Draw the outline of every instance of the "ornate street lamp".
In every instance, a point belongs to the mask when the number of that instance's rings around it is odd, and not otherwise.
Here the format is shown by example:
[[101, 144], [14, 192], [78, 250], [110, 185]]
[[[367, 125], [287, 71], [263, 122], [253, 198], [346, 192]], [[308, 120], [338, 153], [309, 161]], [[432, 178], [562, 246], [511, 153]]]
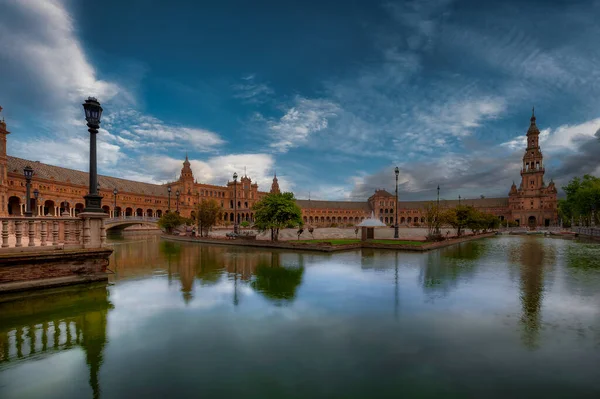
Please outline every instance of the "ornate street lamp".
[[238, 234], [237, 214], [237, 179], [238, 175], [235, 171], [233, 175], [234, 183], [234, 233]]
[[101, 205], [102, 197], [98, 193], [97, 162], [96, 139], [103, 109], [95, 97], [89, 97], [83, 105], [89, 133], [90, 133], [90, 156], [89, 179], [89, 192], [85, 197], [85, 207], [84, 212], [92, 212], [99, 213], [103, 212]]
[[27, 217], [31, 217], [32, 215], [30, 199], [30, 195], [31, 181], [34, 171], [28, 164], [24, 169], [24, 174], [26, 181], [26, 205], [25, 216]]
[[36, 210], [36, 215], [39, 216], [39, 212], [37, 210], [37, 203], [39, 196], [39, 190], [37, 189], [35, 189], [33, 193], [34, 194]]
[[399, 230], [398, 221], [398, 184], [399, 168], [395, 166], [395, 217], [394, 234], [394, 238], [399, 238], [399, 233], [398, 228]]
[[167, 213], [170, 212], [170, 200], [171, 190], [171, 186], [168, 186], [167, 190], [168, 192], [168, 208]]
[[114, 188], [113, 192], [114, 198], [113, 216], [114, 217], [119, 217], [118, 211], [116, 211], [117, 203], [117, 196], [118, 192], [117, 188]]
[[179, 214], [179, 202], [180, 192], [178, 189], [176, 192], [176, 201], [177, 199], [176, 208], [176, 213]]

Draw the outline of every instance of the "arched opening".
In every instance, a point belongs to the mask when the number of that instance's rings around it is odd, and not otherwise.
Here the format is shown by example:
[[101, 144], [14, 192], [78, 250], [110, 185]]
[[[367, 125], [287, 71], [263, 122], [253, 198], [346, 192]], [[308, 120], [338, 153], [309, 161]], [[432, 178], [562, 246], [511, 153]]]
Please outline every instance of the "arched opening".
[[62, 216], [64, 212], [70, 213], [69, 212], [70, 208], [70, 204], [68, 202], [64, 201], [60, 203], [59, 210], [59, 215]]
[[412, 218], [410, 217], [407, 218], [407, 223], [410, 224], [412, 220]]
[[535, 216], [530, 216], [528, 219], [528, 225], [531, 227], [535, 227], [536, 225], [536, 220]]
[[303, 218], [303, 222], [306, 223], [308, 223], [308, 219], [305, 215]]
[[234, 213], [230, 213], [230, 222], [234, 222]]
[[146, 214], [147, 217], [153, 217], [153, 210], [151, 209], [147, 209]]
[[14, 216], [21, 216], [20, 204], [20, 200], [19, 198], [15, 196], [11, 196], [8, 201], [8, 211], [9, 215]]
[[157, 210], [156, 213], [156, 217], [160, 218], [161, 216], [162, 218], [162, 210]]
[[342, 222], [342, 218], [340, 217], [338, 217], [338, 223], [341, 223]]
[[248, 202], [244, 202], [244, 204], [245, 208], [248, 208]]
[[[113, 217], [120, 217], [122, 212], [121, 207], [117, 207], [115, 208], [114, 209], [114, 213]], [[77, 207], [76, 209], [76, 214], [77, 212]]]
[[103, 207], [102, 205], [102, 211], [103, 209], [104, 213], [108, 214], [110, 210], [110, 207], [108, 205], [104, 205]]
[[378, 213], [383, 214], [383, 209], [380, 209], [380, 212]]
[[196, 219], [196, 215], [195, 211], [191, 211], [190, 216], [194, 221]]
[[394, 218], [392, 217], [391, 216], [389, 220], [390, 224], [393, 224], [394, 222]]
[[223, 221], [227, 221], [229, 220], [228, 218], [228, 214], [226, 211], [223, 215]]
[[[385, 217], [384, 219], [384, 223], [387, 224], [389, 223], [388, 217]], [[387, 212], [387, 209], [386, 210]]]
[[383, 224], [384, 220], [383, 217], [380, 217], [380, 220]]
[[241, 207], [241, 201], [238, 201], [237, 204], [237, 208], [240, 209]]
[[46, 216], [56, 216], [55, 213], [55, 206], [54, 201], [50, 200], [46, 200], [44, 204], [43, 214]]
[[323, 217], [321, 217], [321, 222], [324, 223], [325, 222], [325, 218]]
[[138, 217], [142, 217], [143, 215], [143, 209], [139, 208], [137, 208], [136, 211], [135, 215]]
[[128, 217], [133, 216], [133, 209], [131, 207], [127, 207], [125, 211], [125, 216]]
[[401, 217], [401, 222], [402, 224], [405, 223], [405, 217]]
[[384, 211], [385, 215], [386, 214], [388, 213], [388, 209], [386, 208]]
[[425, 223], [425, 221], [424, 217], [421, 217], [421, 223]]

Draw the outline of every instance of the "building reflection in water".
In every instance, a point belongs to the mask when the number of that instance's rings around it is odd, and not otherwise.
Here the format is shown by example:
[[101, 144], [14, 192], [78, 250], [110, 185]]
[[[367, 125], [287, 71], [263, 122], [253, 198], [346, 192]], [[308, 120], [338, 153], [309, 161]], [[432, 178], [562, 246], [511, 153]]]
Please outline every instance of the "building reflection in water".
[[0, 303], [0, 367], [33, 359], [37, 360], [53, 354], [79, 347], [84, 351], [89, 371], [89, 382], [94, 398], [99, 398], [101, 392], [98, 376], [103, 360], [103, 351], [107, 341], [107, 321], [108, 311], [113, 308], [109, 300], [106, 284], [90, 286], [65, 288], [46, 292], [42, 295], [37, 294], [17, 300]]
[[555, 261], [555, 255], [552, 248], [547, 248], [544, 244], [543, 238], [535, 237], [529, 237], [518, 240], [518, 244], [510, 248], [509, 255], [510, 261], [519, 265], [520, 293], [520, 298], [522, 310], [520, 321], [523, 331], [522, 336], [523, 344], [530, 349], [534, 349], [538, 347], [539, 332], [541, 325], [541, 312], [545, 286], [545, 270], [551, 268]]

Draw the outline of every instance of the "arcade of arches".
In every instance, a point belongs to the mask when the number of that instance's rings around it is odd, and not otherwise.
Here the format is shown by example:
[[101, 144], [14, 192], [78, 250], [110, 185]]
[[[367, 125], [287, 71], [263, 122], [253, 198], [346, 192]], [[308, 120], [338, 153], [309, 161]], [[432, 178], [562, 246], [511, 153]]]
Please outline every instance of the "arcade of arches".
[[[136, 217], [157, 218], [170, 210], [187, 217], [193, 216], [193, 207], [203, 199], [214, 199], [221, 205], [223, 213], [221, 225], [232, 225], [236, 217], [238, 223], [254, 221], [253, 205], [268, 192], [258, 191], [258, 185], [245, 175], [238, 181], [229, 181], [223, 186], [198, 183], [194, 176], [186, 155], [178, 180], [166, 184], [158, 185], [105, 176], [98, 176], [100, 193], [103, 197], [103, 209], [111, 217]], [[30, 192], [38, 191], [38, 198], [31, 198], [31, 209], [35, 216], [58, 217], [62, 215], [77, 216], [84, 208], [83, 196], [87, 193], [88, 175], [84, 172], [10, 156], [6, 153], [8, 132], [4, 121], [0, 121], [0, 216], [22, 216], [25, 211], [25, 181], [22, 170], [29, 165], [35, 170]], [[553, 181], [546, 185], [544, 181], [544, 163], [538, 140], [540, 132], [536, 125], [536, 117], [532, 115], [527, 133], [527, 146], [523, 160], [522, 179], [519, 188], [513, 183], [508, 198], [485, 198], [461, 201], [465, 205], [472, 205], [484, 212], [495, 214], [503, 221], [514, 221], [522, 225], [537, 226], [557, 224], [557, 191]], [[364, 202], [297, 200], [305, 224], [320, 226], [352, 226], [373, 215], [385, 224], [394, 225], [396, 216], [400, 225], [415, 226], [425, 223], [424, 207], [429, 201], [400, 201], [396, 203], [392, 194], [384, 190], [378, 190]], [[459, 201], [443, 201], [442, 207], [455, 207]], [[276, 175], [270, 192], [280, 192]]]

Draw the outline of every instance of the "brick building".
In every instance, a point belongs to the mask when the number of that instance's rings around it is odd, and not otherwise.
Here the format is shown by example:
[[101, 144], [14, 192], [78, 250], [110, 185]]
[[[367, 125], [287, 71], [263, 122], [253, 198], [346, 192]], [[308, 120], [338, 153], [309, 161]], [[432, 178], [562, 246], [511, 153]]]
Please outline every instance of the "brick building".
[[[259, 191], [257, 184], [244, 174], [239, 181], [228, 181], [224, 186], [199, 183], [194, 176], [186, 154], [179, 178], [167, 184], [152, 184], [99, 175], [99, 192], [103, 197], [103, 208], [111, 217], [134, 216], [159, 217], [170, 209], [187, 217], [194, 216], [193, 207], [203, 199], [214, 199], [221, 205], [223, 212], [222, 225], [232, 225], [237, 212], [238, 222], [254, 220], [253, 205], [268, 192]], [[84, 199], [88, 186], [88, 173], [6, 155], [8, 133], [4, 119], [0, 123], [0, 216], [22, 216], [25, 211], [25, 180], [22, 170], [29, 164], [33, 169], [31, 208], [35, 216], [58, 217], [65, 212], [74, 217], [84, 208]], [[533, 115], [527, 134], [527, 147], [523, 159], [522, 180], [518, 190], [513, 183], [508, 198], [493, 198], [463, 199], [462, 204], [471, 205], [485, 212], [496, 215], [503, 221], [510, 220], [523, 224], [539, 226], [557, 223], [557, 193], [553, 181], [545, 185], [543, 159], [539, 144], [539, 130], [535, 123], [537, 119]], [[365, 201], [338, 201], [296, 200], [302, 211], [304, 223], [317, 226], [342, 226], [355, 225], [374, 213], [377, 218], [388, 225], [395, 224], [396, 206], [400, 225], [411, 226], [425, 223], [424, 207], [431, 201], [400, 201], [395, 205], [394, 195], [384, 190], [376, 190], [374, 194]], [[459, 204], [459, 200], [441, 201], [441, 207], [453, 207]], [[278, 180], [275, 174], [270, 192], [280, 192]], [[33, 195], [34, 189], [39, 192], [37, 202]]]

